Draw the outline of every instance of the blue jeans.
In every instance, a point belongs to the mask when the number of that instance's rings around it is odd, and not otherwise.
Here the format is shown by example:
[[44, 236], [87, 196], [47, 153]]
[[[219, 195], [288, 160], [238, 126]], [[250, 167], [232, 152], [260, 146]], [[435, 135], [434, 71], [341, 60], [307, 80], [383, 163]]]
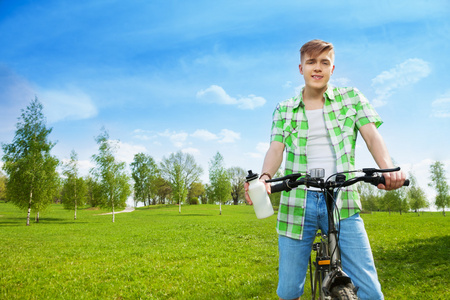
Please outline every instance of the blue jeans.
[[[321, 192], [308, 191], [307, 196], [306, 214], [302, 240], [293, 239], [279, 235], [279, 280], [277, 292], [278, 296], [283, 299], [292, 299], [300, 297], [303, 293], [310, 254], [317, 230], [321, 229], [325, 234], [328, 230], [328, 224], [327, 211], [324, 196]], [[340, 221], [340, 230], [339, 243], [341, 251], [342, 266], [344, 271], [352, 280], [354, 285], [358, 287], [358, 297], [361, 299], [383, 299], [383, 296], [375, 267], [373, 258], [368, 238], [365, 230], [363, 221], [358, 214]]]

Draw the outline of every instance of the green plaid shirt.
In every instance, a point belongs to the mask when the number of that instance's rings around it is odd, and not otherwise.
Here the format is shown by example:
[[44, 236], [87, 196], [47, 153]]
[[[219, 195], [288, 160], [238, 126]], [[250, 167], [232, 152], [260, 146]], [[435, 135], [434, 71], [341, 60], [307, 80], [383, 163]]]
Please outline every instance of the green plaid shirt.
[[[323, 109], [325, 122], [336, 156], [337, 172], [355, 170], [355, 148], [357, 135], [359, 128], [366, 124], [373, 122], [377, 127], [383, 124], [379, 116], [362, 93], [355, 88], [337, 88], [329, 85], [324, 95], [325, 101]], [[277, 141], [284, 144], [286, 151], [285, 174], [298, 173], [306, 173], [308, 167], [307, 152], [306, 148], [309, 128], [301, 92], [300, 95], [279, 103], [273, 114], [271, 141]], [[302, 239], [306, 201], [306, 187], [300, 187], [289, 192], [282, 192], [278, 215], [277, 228], [278, 234], [297, 239]], [[361, 211], [361, 203], [357, 192], [356, 185], [347, 188], [343, 188], [339, 194], [337, 202], [341, 219], [349, 217]], [[347, 178], [354, 176], [350, 173]]]

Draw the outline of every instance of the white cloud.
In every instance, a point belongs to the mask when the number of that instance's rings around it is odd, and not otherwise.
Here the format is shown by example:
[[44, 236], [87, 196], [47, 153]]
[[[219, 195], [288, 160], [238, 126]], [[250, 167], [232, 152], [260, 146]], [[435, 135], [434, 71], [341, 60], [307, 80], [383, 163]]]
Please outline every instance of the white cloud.
[[286, 88], [291, 88], [292, 86], [292, 81], [288, 81], [281, 87]]
[[249, 152], [245, 154], [249, 156], [251, 156], [249, 157], [260, 159], [264, 158], [265, 155], [270, 146], [270, 143], [265, 143], [261, 142], [257, 144], [256, 149], [255, 147], [256, 152]]
[[181, 150], [184, 154], [185, 153], [194, 155], [200, 153], [200, 150], [196, 148], [189, 147]]
[[155, 140], [157, 137], [157, 135], [152, 131], [140, 129], [135, 129], [133, 132], [133, 137], [140, 140], [144, 141]]
[[239, 96], [239, 98], [230, 97], [222, 87], [216, 85], [212, 85], [204, 90], [200, 90], [197, 94], [197, 98], [198, 98], [211, 103], [216, 103], [226, 105], [235, 105], [239, 108], [245, 110], [252, 110], [256, 108], [264, 105], [267, 101], [262, 97], [256, 96], [251, 94], [246, 97]]
[[67, 90], [45, 90], [40, 93], [39, 98], [44, 106], [44, 113], [47, 118], [48, 122], [53, 123], [64, 120], [74, 120], [87, 119], [97, 115], [97, 109], [89, 96], [83, 92], [77, 89], [71, 88]]
[[233, 143], [240, 139], [240, 133], [235, 132], [231, 130], [226, 129], [222, 129], [220, 133], [220, 138], [219, 143]]
[[242, 97], [238, 99], [238, 108], [246, 110], [252, 110], [258, 107], [263, 106], [266, 102], [266, 100], [262, 97], [257, 96], [253, 95], [250, 95], [246, 97]]
[[192, 134], [190, 135], [196, 138], [198, 138], [205, 141], [209, 141], [218, 139], [217, 135], [210, 132], [210, 131], [203, 129], [198, 129]]
[[79, 173], [82, 174], [88, 174], [91, 168], [95, 167], [95, 165], [92, 161], [88, 160], [79, 160], [78, 163]]
[[450, 118], [450, 90], [443, 95], [437, 99], [432, 102], [432, 116], [438, 118]]
[[386, 104], [389, 97], [399, 89], [413, 84], [426, 77], [432, 72], [428, 62], [417, 58], [413, 58], [407, 60], [391, 69], [383, 72], [375, 77], [372, 81], [372, 86], [375, 90], [377, 96], [373, 101], [373, 106], [382, 106]]
[[26, 79], [16, 74], [15, 72], [4, 65], [0, 64], [0, 132], [14, 131], [17, 120], [21, 113], [21, 109], [25, 109], [30, 102], [35, 98], [35, 86]]
[[351, 81], [349, 78], [342, 77], [338, 78], [333, 77], [330, 79], [330, 83], [335, 86], [342, 87], [346, 87], [350, 85]]
[[256, 149], [259, 153], [261, 153], [265, 154], [269, 148], [270, 147], [270, 143], [265, 143], [261, 142], [257, 144]]
[[117, 154], [116, 156], [117, 160], [129, 164], [134, 160], [134, 155], [138, 153], [146, 153], [147, 149], [143, 146], [139, 145], [134, 145], [126, 143], [116, 140], [111, 140], [111, 143], [116, 145], [117, 147], [116, 152], [117, 150]]
[[207, 142], [216, 141], [219, 143], [233, 143], [240, 139], [241, 134], [228, 129], [221, 129], [220, 133], [216, 134], [204, 129], [199, 129], [190, 134], [186, 132], [182, 131], [171, 131], [167, 129], [163, 132], [157, 134], [161, 137], [168, 138], [173, 145], [178, 148], [183, 148], [182, 151], [189, 151], [189, 153], [195, 153], [200, 152], [193, 148], [184, 148], [194, 143], [190, 139], [191, 137]]
[[168, 137], [169, 139], [173, 144], [175, 146], [178, 148], [179, 148], [183, 147], [188, 137], [188, 133], [187, 133], [183, 131], [178, 132], [174, 131], [167, 130], [163, 131], [165, 132], [159, 133], [159, 135], [164, 137]]

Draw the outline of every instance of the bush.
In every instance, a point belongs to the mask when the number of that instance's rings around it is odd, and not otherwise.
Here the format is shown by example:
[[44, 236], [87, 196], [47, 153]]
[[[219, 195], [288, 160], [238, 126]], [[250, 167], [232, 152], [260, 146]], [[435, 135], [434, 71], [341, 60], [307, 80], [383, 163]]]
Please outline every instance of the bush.
[[190, 199], [190, 204], [193, 205], [198, 205], [199, 203], [198, 197], [193, 197], [191, 198]]

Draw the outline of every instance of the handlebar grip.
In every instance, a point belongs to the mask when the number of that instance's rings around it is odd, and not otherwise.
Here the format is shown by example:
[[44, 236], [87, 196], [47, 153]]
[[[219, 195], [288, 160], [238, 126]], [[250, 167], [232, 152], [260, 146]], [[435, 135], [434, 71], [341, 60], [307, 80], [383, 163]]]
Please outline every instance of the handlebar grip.
[[[384, 176], [381, 176], [377, 177], [373, 177], [379, 179], [377, 180], [373, 180], [372, 184], [376, 186], [381, 183], [382, 184], [384, 185], [385, 183], [385, 178]], [[410, 182], [409, 178], [408, 180], [407, 178], [404, 182], [403, 186], [409, 186]]]
[[271, 193], [275, 193], [284, 191], [288, 191], [292, 189], [290, 188], [289, 188], [286, 181], [284, 181], [282, 182], [277, 184], [271, 185]]

